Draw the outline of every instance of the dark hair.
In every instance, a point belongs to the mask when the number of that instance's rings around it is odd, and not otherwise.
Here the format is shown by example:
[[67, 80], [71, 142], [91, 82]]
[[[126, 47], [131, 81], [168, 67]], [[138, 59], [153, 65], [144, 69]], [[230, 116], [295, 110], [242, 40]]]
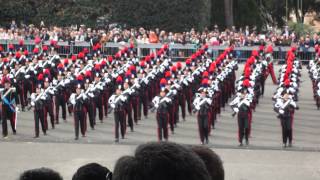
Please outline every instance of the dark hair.
[[113, 176], [114, 180], [182, 180], [209, 180], [210, 178], [209, 174], [207, 170], [203, 161], [193, 152], [189, 149], [183, 146], [174, 143], [162, 142], [159, 143], [154, 142], [141, 145], [136, 149], [134, 156], [124, 156], [119, 159], [116, 163]]
[[89, 163], [79, 168], [73, 176], [72, 180], [111, 180], [112, 178], [112, 174], [108, 168], [104, 167], [99, 164], [95, 163]]
[[22, 173], [19, 179], [20, 180], [63, 180], [59, 173], [51, 169], [47, 168], [37, 168], [39, 169], [34, 169], [28, 170]]
[[223, 164], [219, 156], [213, 151], [210, 148], [202, 146], [193, 146], [191, 149], [202, 159], [206, 166], [209, 173], [211, 177], [211, 180], [224, 180], [224, 171]]

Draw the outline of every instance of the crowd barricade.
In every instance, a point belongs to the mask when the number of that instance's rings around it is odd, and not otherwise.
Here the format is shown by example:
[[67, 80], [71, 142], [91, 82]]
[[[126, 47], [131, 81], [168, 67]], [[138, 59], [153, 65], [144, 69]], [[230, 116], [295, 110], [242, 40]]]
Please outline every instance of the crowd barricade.
[[[62, 56], [69, 56], [73, 54], [77, 54], [82, 51], [86, 47], [92, 54], [92, 45], [88, 42], [65, 42], [59, 41], [56, 48], [58, 53]], [[175, 44], [171, 43], [169, 46], [169, 54], [173, 61], [179, 60], [183, 60], [192, 55], [200, 46], [193, 44]], [[141, 58], [148, 55], [153, 52], [155, 53], [158, 50], [164, 45], [160, 43], [151, 44], [147, 43], [139, 43], [134, 45], [137, 52], [137, 56]], [[106, 55], [113, 55], [125, 46], [130, 46], [130, 43], [120, 43], [108, 42], [103, 45], [100, 51]], [[250, 46], [248, 47], [235, 47], [234, 54], [240, 61], [244, 61], [251, 56], [252, 50], [260, 48], [257, 46]], [[298, 58], [302, 61], [306, 63], [311, 60], [315, 57], [315, 52], [313, 47], [307, 49], [305, 48], [298, 48]], [[274, 60], [280, 62], [284, 60], [289, 47], [275, 46], [273, 56]], [[0, 40], [0, 44], [3, 48], [4, 52], [9, 52], [9, 44], [13, 44], [16, 49], [19, 47], [19, 40]], [[227, 46], [210, 46], [210, 49], [213, 55], [213, 57], [217, 57], [220, 53], [222, 53]], [[33, 40], [24, 40], [24, 47], [31, 53], [36, 45]], [[50, 45], [50, 41], [45, 41], [47, 42], [43, 42], [44, 45]]]

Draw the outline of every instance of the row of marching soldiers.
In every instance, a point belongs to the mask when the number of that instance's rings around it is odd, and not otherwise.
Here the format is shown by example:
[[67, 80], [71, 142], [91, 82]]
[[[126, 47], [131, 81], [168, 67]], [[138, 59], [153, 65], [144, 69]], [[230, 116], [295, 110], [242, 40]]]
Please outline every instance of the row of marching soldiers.
[[312, 82], [312, 83], [314, 98], [318, 111], [320, 108], [320, 49], [318, 45], [316, 45], [315, 48], [315, 52], [316, 52], [314, 60], [310, 61], [308, 67], [309, 76]]
[[[22, 111], [33, 108], [35, 121], [35, 137], [39, 137], [39, 125], [41, 124], [43, 133], [46, 134], [48, 127], [47, 115], [49, 115], [52, 128], [59, 123], [59, 112], [61, 109], [62, 117], [66, 122], [66, 112], [68, 108], [70, 116], [74, 112], [75, 126], [75, 139], [79, 138], [79, 127], [81, 130], [81, 134], [85, 137], [86, 127], [86, 119], [88, 118], [92, 129], [94, 129], [97, 116], [102, 123], [103, 117], [108, 115], [108, 99], [115, 90], [114, 84], [118, 76], [122, 76], [126, 70], [130, 68], [134, 71], [135, 65], [139, 64], [139, 60], [135, 56], [133, 45], [120, 51], [113, 57], [106, 58], [100, 51], [101, 45], [96, 43], [93, 47], [93, 55], [86, 48], [76, 56], [74, 54], [71, 59], [66, 59], [62, 60], [57, 53], [57, 46], [56, 42], [52, 42], [50, 48], [44, 45], [42, 47], [37, 45], [31, 54], [21, 46], [17, 50], [11, 49], [9, 53], [5, 54], [1, 52], [2, 61], [0, 65], [2, 69], [1, 80], [5, 86], [2, 95], [2, 102], [4, 108], [6, 105], [9, 107], [20, 103]], [[3, 136], [7, 138], [7, 119], [10, 120], [14, 134], [16, 131], [16, 124], [13, 117], [16, 117], [16, 111], [12, 111], [12, 116], [6, 110], [11, 108], [5, 108], [2, 112]], [[12, 92], [16, 93], [16, 102], [6, 99], [8, 88], [13, 89]], [[136, 77], [136, 72], [131, 75]], [[29, 104], [29, 96], [31, 101]], [[13, 86], [5, 85], [9, 84]]]
[[293, 122], [294, 114], [295, 110], [300, 108], [297, 105], [299, 88], [300, 82], [300, 76], [301, 76], [300, 72], [302, 67], [299, 61], [296, 57], [296, 48], [292, 47], [287, 53], [286, 60], [286, 64], [281, 66], [280, 71], [279, 82], [279, 86], [276, 91], [273, 97], [274, 103], [274, 109], [278, 114], [278, 118], [280, 119], [282, 130], [282, 139], [283, 147], [291, 147], [293, 138]]
[[243, 73], [237, 81], [236, 89], [237, 91], [236, 95], [232, 102], [229, 103], [234, 113], [231, 115], [233, 116], [237, 115], [238, 122], [238, 136], [239, 146], [243, 146], [243, 140], [245, 139], [246, 145], [249, 145], [249, 139], [251, 136], [251, 132], [253, 117], [253, 112], [259, 103], [259, 99], [264, 93], [264, 89], [265, 81], [270, 73], [274, 83], [277, 83], [274, 76], [272, 61], [272, 55], [273, 51], [272, 46], [269, 46], [265, 48], [260, 47], [259, 51], [253, 50], [250, 58], [248, 58], [245, 64]]
[[224, 109], [225, 105], [228, 101], [233, 95], [235, 91], [235, 86], [234, 82], [236, 78], [235, 72], [238, 68], [237, 64], [238, 62], [233, 55], [234, 51], [232, 46], [225, 49], [225, 51], [218, 56], [214, 61], [209, 58], [204, 60], [201, 66], [193, 72], [193, 78], [199, 80], [200, 87], [197, 87], [197, 90], [194, 96], [193, 105], [193, 111], [196, 113], [199, 133], [201, 144], [209, 144], [209, 135], [211, 134], [211, 130], [215, 128], [215, 126], [217, 119], [217, 115], [221, 113], [221, 108]]

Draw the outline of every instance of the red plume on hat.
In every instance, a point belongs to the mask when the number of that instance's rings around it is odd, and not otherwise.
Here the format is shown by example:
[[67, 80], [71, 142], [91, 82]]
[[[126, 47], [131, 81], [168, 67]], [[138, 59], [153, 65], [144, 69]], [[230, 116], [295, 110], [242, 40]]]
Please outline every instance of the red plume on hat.
[[272, 53], [273, 52], [273, 48], [272, 45], [269, 45], [267, 48], [266, 52], [268, 53]]
[[24, 50], [24, 55], [27, 56], [28, 56], [29, 53], [28, 50]]
[[89, 70], [88, 69], [85, 73], [85, 77], [91, 77], [92, 75], [91, 71]]
[[79, 52], [78, 57], [79, 59], [83, 59], [85, 55], [83, 52]]
[[42, 73], [40, 73], [37, 78], [39, 82], [40, 81], [43, 81], [44, 79], [44, 77]]
[[164, 78], [163, 77], [160, 81], [160, 86], [163, 87], [167, 85], [167, 80]]
[[36, 37], [34, 40], [35, 45], [36, 44], [40, 44], [41, 40], [39, 37]]
[[171, 75], [170, 71], [166, 71], [165, 73], [165, 77], [166, 79], [170, 79]]
[[57, 67], [59, 69], [63, 69], [64, 67], [65, 66], [61, 63], [59, 63]]
[[257, 57], [259, 54], [257, 50], [253, 50], [251, 55], [255, 57]]
[[45, 68], [43, 73], [47, 75], [51, 74], [50, 73], [50, 71], [47, 67], [46, 70]]
[[245, 87], [250, 87], [251, 85], [249, 79], [245, 79], [245, 81], [244, 79], [242, 85]]
[[203, 80], [202, 78], [201, 85], [203, 87], [208, 87], [208, 80], [209, 79], [205, 78]]
[[12, 50], [14, 49], [14, 45], [13, 44], [9, 44], [9, 49]]
[[76, 55], [72, 55], [71, 58], [71, 59], [74, 63], [77, 59], [77, 56]]
[[77, 76], [77, 80], [79, 81], [83, 81], [84, 78], [83, 75], [82, 76], [81, 74]]
[[48, 46], [44, 45], [43, 47], [42, 45], [42, 50], [44, 51], [48, 51]]
[[191, 59], [187, 58], [189, 59], [186, 59], [186, 62], [185, 62], [187, 66], [190, 66], [191, 64]]
[[251, 68], [249, 67], [245, 69], [244, 74], [245, 78], [246, 78], [250, 77], [251, 73]]
[[144, 68], [145, 66], [145, 61], [142, 60], [142, 62], [141, 60], [139, 64], [141, 68]]
[[123, 81], [122, 77], [120, 76], [118, 76], [116, 80], [116, 83], [121, 84]]
[[263, 51], [264, 49], [264, 45], [260, 45], [259, 47], [259, 51]]
[[34, 54], [38, 54], [39, 52], [39, 48], [34, 48], [33, 51]]
[[177, 71], [177, 70], [176, 66], [172, 66], [171, 69], [171, 70], [173, 73]]
[[113, 59], [113, 57], [112, 56], [108, 56], [108, 62], [111, 63], [112, 63]]
[[177, 62], [176, 66], [177, 68], [177, 69], [181, 70], [182, 69], [182, 65], [181, 62]]
[[94, 69], [96, 70], [100, 70], [100, 64], [95, 64]]
[[290, 79], [288, 78], [284, 80], [284, 84], [286, 87], [290, 86]]
[[24, 45], [24, 40], [22, 39], [20, 40], [19, 41], [19, 45], [22, 46]]
[[69, 63], [69, 60], [66, 58], [65, 57], [63, 64], [65, 65]]
[[202, 75], [203, 78], [208, 78], [209, 74], [208, 71], [204, 71]]
[[209, 74], [210, 72], [212, 74], [215, 70], [216, 66], [210, 66], [209, 70]]
[[0, 52], [4, 51], [3, 50], [3, 48], [0, 44]]
[[16, 52], [15, 57], [16, 55], [16, 57], [18, 60], [21, 56], [20, 52]]

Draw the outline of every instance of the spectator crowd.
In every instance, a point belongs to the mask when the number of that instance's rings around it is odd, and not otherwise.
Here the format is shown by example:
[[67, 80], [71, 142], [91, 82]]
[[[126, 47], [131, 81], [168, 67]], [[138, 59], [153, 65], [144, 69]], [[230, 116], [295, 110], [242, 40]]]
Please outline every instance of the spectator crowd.
[[0, 40], [33, 40], [37, 37], [39, 37], [43, 40], [49, 40], [73, 42], [93, 41], [100, 41], [101, 43], [112, 42], [129, 42], [134, 41], [140, 43], [168, 43], [191, 44], [208, 44], [217, 46], [234, 44], [237, 46], [246, 46], [259, 45], [261, 41], [278, 46], [289, 46], [293, 43], [301, 45], [299, 47], [308, 48], [320, 43], [319, 35], [315, 33], [313, 34], [308, 34], [302, 37], [298, 37], [295, 32], [290, 30], [287, 26], [281, 29], [277, 28], [271, 28], [267, 31], [262, 33], [258, 32], [256, 27], [252, 27], [238, 28], [234, 27], [221, 31], [216, 24], [210, 31], [207, 27], [202, 31], [198, 31], [192, 28], [190, 31], [180, 32], [168, 32], [157, 28], [152, 30], [148, 30], [144, 28], [130, 28], [132, 29], [121, 28], [114, 24], [110, 25], [106, 28], [95, 29], [87, 27], [84, 25], [77, 26], [77, 25], [67, 27], [45, 26], [45, 22], [41, 22], [39, 26], [22, 24], [18, 26], [14, 20], [8, 27], [0, 27]]

